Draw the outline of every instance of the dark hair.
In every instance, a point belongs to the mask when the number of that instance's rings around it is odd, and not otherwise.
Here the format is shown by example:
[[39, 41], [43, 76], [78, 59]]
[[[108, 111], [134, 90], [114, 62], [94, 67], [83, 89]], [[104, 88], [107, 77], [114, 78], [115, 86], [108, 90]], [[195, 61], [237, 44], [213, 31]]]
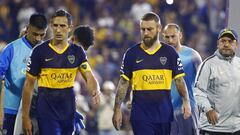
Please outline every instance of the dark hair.
[[87, 50], [90, 46], [94, 44], [94, 32], [92, 28], [90, 26], [86, 25], [81, 25], [79, 26], [74, 30], [73, 34], [76, 38], [77, 41], [80, 42], [84, 49]]
[[153, 20], [161, 25], [161, 21], [160, 18], [156, 13], [152, 12], [147, 12], [149, 13], [144, 14], [141, 19], [141, 20], [146, 21], [148, 21]]
[[66, 17], [68, 21], [68, 25], [72, 25], [72, 15], [66, 11], [62, 9], [58, 10], [53, 14], [52, 19], [56, 17], [64, 17], [65, 16]]
[[47, 21], [46, 17], [42, 14], [34, 13], [36, 14], [32, 14], [29, 21], [29, 25], [33, 26], [39, 29], [43, 29], [47, 28]]

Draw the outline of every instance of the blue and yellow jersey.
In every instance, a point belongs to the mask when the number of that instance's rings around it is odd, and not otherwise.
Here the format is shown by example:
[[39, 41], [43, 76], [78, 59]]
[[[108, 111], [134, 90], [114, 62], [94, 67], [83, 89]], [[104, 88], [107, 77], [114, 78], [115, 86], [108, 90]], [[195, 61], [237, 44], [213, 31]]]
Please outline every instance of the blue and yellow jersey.
[[[42, 44], [34, 48], [32, 54], [28, 63], [27, 72], [28, 76], [37, 78], [38, 82], [39, 99], [37, 105], [37, 113], [39, 117], [58, 119], [68, 119], [69, 117], [73, 117], [75, 110], [75, 100], [73, 90], [72, 90], [75, 78], [78, 71], [82, 73], [86, 72], [91, 70], [88, 64], [86, 55], [84, 50], [79, 46], [69, 43], [61, 52], [56, 50], [50, 42], [51, 41], [47, 41]], [[53, 110], [51, 111], [45, 111], [47, 110]]]
[[173, 78], [177, 78], [183, 76], [184, 76], [183, 66], [179, 57], [175, 50], [170, 46], [166, 44], [162, 43], [155, 51], [151, 53], [146, 50], [144, 50], [141, 44], [136, 45], [129, 49], [127, 51], [124, 55], [123, 61], [121, 69], [121, 76], [127, 80], [131, 81], [133, 93], [132, 109], [131, 116], [131, 120], [141, 120], [153, 122], [171, 122], [173, 114], [172, 107], [170, 91]]

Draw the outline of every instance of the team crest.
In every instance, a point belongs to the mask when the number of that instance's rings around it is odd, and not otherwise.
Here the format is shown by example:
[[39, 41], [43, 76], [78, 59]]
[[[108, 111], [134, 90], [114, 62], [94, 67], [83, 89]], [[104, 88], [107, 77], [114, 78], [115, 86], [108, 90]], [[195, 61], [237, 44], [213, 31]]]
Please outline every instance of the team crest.
[[87, 69], [87, 64], [83, 64], [81, 67], [85, 70]]
[[73, 55], [68, 55], [68, 57], [67, 57], [69, 62], [72, 64], [75, 62], [75, 56]]
[[167, 57], [160, 57], [159, 59], [161, 64], [164, 65], [165, 65], [167, 61]]

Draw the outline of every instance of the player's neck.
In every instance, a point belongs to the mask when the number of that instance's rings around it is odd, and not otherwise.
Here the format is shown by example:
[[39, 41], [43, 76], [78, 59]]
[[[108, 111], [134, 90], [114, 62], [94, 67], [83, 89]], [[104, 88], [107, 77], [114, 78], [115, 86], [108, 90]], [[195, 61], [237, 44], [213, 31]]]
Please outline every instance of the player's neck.
[[35, 45], [31, 43], [31, 39], [30, 41], [28, 36], [25, 37], [25, 38], [32, 47], [36, 46]]
[[175, 49], [176, 49], [177, 52], [180, 52], [182, 49], [182, 45], [180, 44], [178, 45], [177, 45]]
[[149, 52], [153, 52], [154, 51], [158, 48], [160, 47], [158, 46], [161, 46], [159, 39], [158, 41], [157, 39], [151, 47], [147, 47], [147, 46], [143, 44], [143, 46], [142, 47]]
[[51, 43], [52, 45], [53, 47], [54, 45], [54, 48], [60, 51], [64, 49], [64, 47], [65, 49], [67, 45], [68, 47], [68, 41], [66, 40], [60, 40], [62, 41], [52, 39]]

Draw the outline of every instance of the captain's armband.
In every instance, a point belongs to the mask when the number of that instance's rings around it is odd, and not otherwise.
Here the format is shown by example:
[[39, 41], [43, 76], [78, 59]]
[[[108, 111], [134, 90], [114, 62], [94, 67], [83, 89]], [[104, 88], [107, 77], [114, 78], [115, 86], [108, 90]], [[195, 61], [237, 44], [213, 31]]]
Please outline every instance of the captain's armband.
[[91, 71], [91, 68], [89, 64], [87, 63], [89, 62], [85, 62], [83, 63], [79, 66], [79, 69], [82, 74], [83, 73], [89, 71]]

